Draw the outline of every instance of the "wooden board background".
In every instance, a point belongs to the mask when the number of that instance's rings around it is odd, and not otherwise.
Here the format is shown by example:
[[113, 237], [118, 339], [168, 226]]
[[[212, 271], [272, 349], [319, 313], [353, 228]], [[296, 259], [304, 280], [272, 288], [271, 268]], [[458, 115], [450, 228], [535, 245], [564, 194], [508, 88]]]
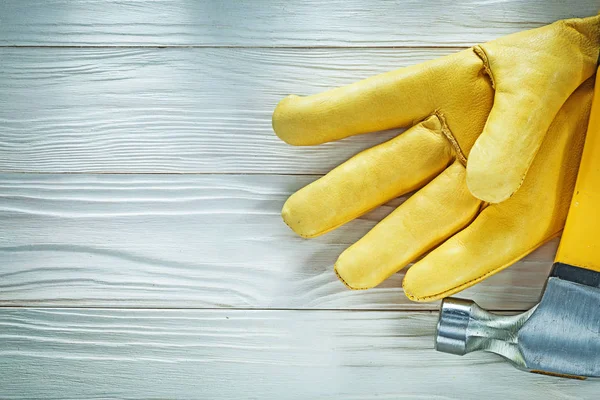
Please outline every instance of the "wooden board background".
[[[296, 237], [282, 222], [278, 213], [286, 197], [355, 153], [398, 134], [399, 130], [360, 136], [318, 147], [296, 148], [280, 143], [270, 129], [270, 115], [277, 101], [289, 93], [311, 94], [389, 70], [441, 56], [472, 44], [567, 17], [593, 15], [600, 7], [598, 0], [396, 1], [228, 1], [7, 0], [0, 2], [0, 352], [0, 399], [168, 398], [187, 399], [504, 399], [594, 399], [600, 388], [598, 381], [581, 382], [522, 373], [494, 355], [478, 354], [456, 357], [435, 352], [432, 345], [438, 303], [419, 304], [406, 301], [401, 289], [402, 272], [372, 291], [350, 292], [333, 276], [332, 265], [338, 255], [404, 200], [400, 198], [330, 234], [309, 241]], [[552, 262], [556, 239], [504, 272], [460, 294], [501, 312], [525, 310], [536, 302]]]

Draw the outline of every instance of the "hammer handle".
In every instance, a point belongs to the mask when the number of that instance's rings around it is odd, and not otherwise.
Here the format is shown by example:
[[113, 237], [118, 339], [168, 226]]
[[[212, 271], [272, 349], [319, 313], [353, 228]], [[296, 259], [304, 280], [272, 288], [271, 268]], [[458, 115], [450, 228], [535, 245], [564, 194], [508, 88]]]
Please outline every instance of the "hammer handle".
[[600, 211], [600, 162], [600, 74], [597, 73], [594, 96], [585, 143], [576, 184], [566, 223], [556, 257], [556, 262], [595, 271], [600, 272]]

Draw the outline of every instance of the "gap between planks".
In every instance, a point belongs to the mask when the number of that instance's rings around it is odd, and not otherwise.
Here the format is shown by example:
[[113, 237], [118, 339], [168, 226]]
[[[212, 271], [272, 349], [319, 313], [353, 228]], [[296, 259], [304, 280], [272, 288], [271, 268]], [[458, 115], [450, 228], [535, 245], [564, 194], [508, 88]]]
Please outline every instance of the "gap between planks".
[[[420, 310], [412, 308], [387, 308], [383, 309], [369, 308], [321, 308], [317, 309], [299, 308], [241, 308], [237, 307], [229, 308], [209, 307], [205, 308], [199, 307], [170, 307], [150, 306], [146, 307], [122, 306], [69, 306], [37, 305], [33, 304], [27, 305], [15, 305], [13, 306], [4, 304], [0, 306], [0, 311], [4, 309], [11, 310], [17, 309], [62, 310], [116, 310], [173, 311], [215, 311], [224, 312], [228, 311], [243, 312], [285, 312], [289, 311], [298, 312], [337, 312], [341, 313], [345, 312], [388, 313], [392, 313], [396, 312], [401, 313], [421, 314], [425, 315], [430, 314], [438, 314], [440, 310]], [[511, 315], [527, 311], [531, 308], [521, 310], [487, 309], [486, 307], [486, 311], [503, 315]]]
[[[269, 311], [284, 312], [288, 311], [317, 312], [392, 312], [406, 312], [424, 314], [437, 314], [438, 310], [418, 310], [400, 307], [396, 309], [390, 308], [383, 309], [369, 308], [320, 308], [316, 309], [298, 308], [275, 308], [271, 307], [255, 308], [232, 307], [228, 308], [210, 307], [182, 307], [164, 306], [166, 307], [156, 306], [139, 307], [131, 306], [62, 306], [26, 305], [8, 305], [4, 304], [0, 306], [0, 310], [5, 309], [43, 309], [72, 310], [143, 310], [150, 311], [154, 310], [161, 311], [176, 311], [180, 310], [199, 311], [225, 311], [248, 312], [262, 312]], [[516, 313], [527, 310], [488, 310], [486, 311], [502, 313]]]
[[422, 45], [418, 46], [402, 45], [396, 45], [350, 46], [284, 46], [280, 45], [266, 46], [238, 45], [0, 45], [0, 48], [22, 49], [122, 49], [168, 49], [170, 48], [179, 49], [257, 49], [272, 50], [276, 49], [293, 50], [313, 50], [317, 49], [330, 50], [376, 50], [380, 49], [384, 50], [391, 49], [414, 50], [463, 50], [471, 46], [437, 45]]

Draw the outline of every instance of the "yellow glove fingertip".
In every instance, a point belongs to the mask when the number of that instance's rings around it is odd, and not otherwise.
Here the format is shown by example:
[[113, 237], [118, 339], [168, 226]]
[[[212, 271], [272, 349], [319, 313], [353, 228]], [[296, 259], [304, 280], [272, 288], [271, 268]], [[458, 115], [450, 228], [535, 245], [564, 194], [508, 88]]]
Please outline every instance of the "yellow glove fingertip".
[[492, 203], [499, 203], [508, 199], [520, 188], [526, 175], [529, 165], [529, 161], [519, 159], [487, 142], [486, 137], [481, 136], [475, 144], [469, 155], [469, 159], [466, 168], [466, 181], [467, 187], [473, 196], [485, 202]]
[[300, 119], [298, 111], [296, 109], [296, 105], [300, 97], [295, 95], [289, 95], [278, 103], [273, 113], [272, 120], [272, 127], [277, 136], [286, 143], [292, 145], [303, 145], [302, 134], [297, 127], [297, 120]]
[[299, 192], [290, 197], [285, 203], [282, 209], [281, 214], [282, 218], [288, 227], [294, 231], [295, 233], [304, 238], [313, 238], [325, 232], [320, 232], [317, 227], [316, 228], [312, 222], [313, 220], [302, 205], [306, 203], [302, 198], [298, 199], [298, 197], [302, 197], [301, 193]]
[[334, 271], [338, 279], [347, 287], [352, 290], [365, 290], [371, 288], [369, 287], [362, 287], [359, 285], [355, 285], [351, 284], [348, 282], [349, 278], [346, 273], [347, 269], [342, 265], [340, 265], [340, 263], [339, 259], [337, 260], [334, 266]]
[[429, 302], [437, 300], [443, 297], [441, 294], [434, 294], [427, 290], [427, 289], [431, 287], [431, 278], [426, 278], [429, 277], [435, 276], [435, 274], [419, 273], [415, 273], [412, 268], [407, 271], [402, 283], [402, 286], [406, 296], [412, 301], [417, 302]]
[[371, 263], [368, 262], [371, 251], [369, 246], [362, 246], [355, 243], [340, 254], [334, 266], [334, 270], [338, 278], [349, 288], [355, 290], [364, 290], [372, 288], [381, 283], [387, 276], [383, 277], [373, 269]]

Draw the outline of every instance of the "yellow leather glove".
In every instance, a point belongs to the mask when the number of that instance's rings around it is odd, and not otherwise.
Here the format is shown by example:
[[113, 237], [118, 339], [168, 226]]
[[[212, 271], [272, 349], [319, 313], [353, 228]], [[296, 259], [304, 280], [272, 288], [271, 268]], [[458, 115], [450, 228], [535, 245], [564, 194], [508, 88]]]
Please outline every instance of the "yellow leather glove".
[[[435, 300], [463, 289], [508, 266], [560, 232], [563, 225], [576, 174], [586, 124], [591, 83], [584, 84], [566, 105], [565, 100], [578, 84], [594, 73], [599, 41], [598, 17], [558, 22], [543, 28], [517, 34], [437, 60], [374, 77], [353, 85], [306, 98], [289, 97], [281, 102], [273, 116], [274, 130], [287, 142], [297, 144], [316, 144], [371, 130], [385, 129], [422, 119], [419, 123], [394, 139], [361, 153], [295, 194], [286, 202], [282, 214], [287, 224], [302, 237], [314, 237], [333, 229], [393, 198], [420, 187], [425, 186], [339, 257], [335, 271], [350, 288], [363, 289], [375, 286], [422, 255], [439, 246], [411, 268], [405, 277], [404, 286], [408, 296], [417, 301]], [[495, 197], [514, 177], [512, 171], [526, 164], [529, 174], [522, 188], [509, 200], [487, 207], [468, 190], [468, 183]], [[530, 169], [522, 153], [534, 148], [538, 155]], [[484, 155], [471, 167], [475, 150]], [[511, 195], [521, 183], [521, 177], [510, 191]], [[537, 139], [545, 144], [541, 147], [533, 144]]]

